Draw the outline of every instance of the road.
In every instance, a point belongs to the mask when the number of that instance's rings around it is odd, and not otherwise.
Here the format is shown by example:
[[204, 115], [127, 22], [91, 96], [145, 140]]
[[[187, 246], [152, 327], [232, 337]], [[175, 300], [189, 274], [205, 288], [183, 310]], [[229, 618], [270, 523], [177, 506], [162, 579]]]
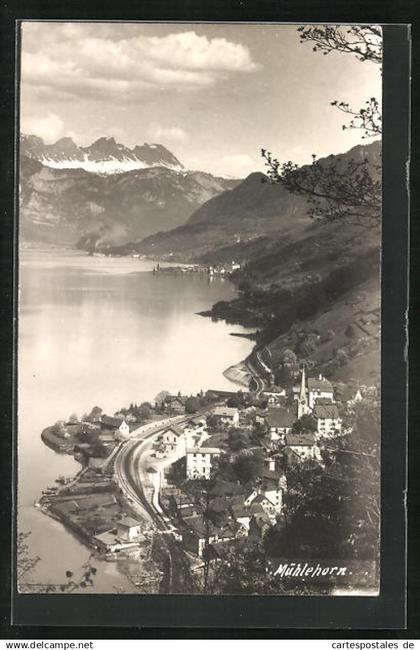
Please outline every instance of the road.
[[[265, 389], [265, 382], [261, 376], [261, 368], [266, 374], [266, 364], [262, 361], [260, 352], [256, 352], [255, 357], [249, 357], [246, 362], [247, 367], [252, 375], [257, 386], [256, 397], [258, 398]], [[260, 369], [257, 367], [260, 366]]]
[[171, 424], [181, 424], [189, 420], [191, 416], [175, 416], [143, 427], [137, 431], [134, 438], [125, 443], [115, 459], [115, 476], [132, 510], [140, 517], [153, 523], [156, 529], [161, 532], [161, 537], [168, 552], [168, 563], [166, 573], [166, 578], [161, 587], [162, 593], [193, 593], [194, 587], [190, 578], [189, 564], [182, 549], [173, 536], [173, 528], [170, 523], [153, 505], [153, 499], [149, 499], [145, 491], [140, 470], [142, 456], [147, 450], [147, 443], [154, 437], [163, 431]]

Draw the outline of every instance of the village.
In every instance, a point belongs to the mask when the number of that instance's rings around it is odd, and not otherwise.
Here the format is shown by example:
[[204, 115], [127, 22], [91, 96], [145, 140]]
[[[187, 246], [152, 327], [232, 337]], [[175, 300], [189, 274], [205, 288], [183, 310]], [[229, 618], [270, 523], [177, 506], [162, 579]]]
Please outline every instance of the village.
[[[241, 269], [241, 264], [234, 260], [221, 264], [210, 265], [193, 263], [178, 263], [173, 266], [168, 265], [174, 256], [170, 253], [165, 257], [161, 257], [167, 264], [160, 264], [159, 262], [153, 266], [152, 274], [189, 274], [193, 273], [198, 274], [207, 274], [210, 278], [215, 276], [222, 277], [228, 277], [233, 273]], [[110, 247], [99, 251], [90, 251], [87, 255], [95, 257], [123, 257], [127, 256], [127, 252], [118, 252]], [[145, 260], [150, 258], [146, 255], [142, 255], [133, 252], [128, 256], [134, 259]]]
[[185, 274], [196, 273], [208, 275], [210, 278], [215, 276], [224, 277], [229, 277], [234, 272], [241, 269], [241, 264], [233, 260], [231, 262], [224, 264], [211, 265], [189, 264], [180, 264], [176, 266], [161, 266], [159, 263], [153, 267], [153, 274]]
[[[74, 479], [57, 478], [59, 485], [45, 490], [36, 506], [68, 526], [97, 554], [110, 561], [128, 558], [136, 560], [138, 583], [156, 585], [162, 578], [162, 572], [158, 567], [169, 548], [164, 548], [169, 534], [176, 543], [192, 571], [199, 573], [210, 557], [217, 562], [231, 544], [243, 541], [248, 545], [261, 543], [270, 528], [281, 524], [288, 488], [288, 473], [295, 467], [308, 462], [324, 467], [326, 453], [350, 433], [346, 417], [360, 405], [375, 403], [378, 398], [375, 387], [352, 385], [338, 391], [323, 375], [307, 377], [304, 364], [299, 379], [293, 386], [285, 388], [271, 384], [259, 390], [230, 391], [211, 389], [193, 396], [174, 395], [162, 390], [153, 403], [133, 404], [109, 417], [97, 406], [79, 419], [74, 415], [66, 422], [59, 422], [43, 431], [43, 441], [57, 451], [74, 455], [83, 467]], [[127, 463], [128, 454], [136, 453], [136, 476], [131, 475], [133, 462]]]

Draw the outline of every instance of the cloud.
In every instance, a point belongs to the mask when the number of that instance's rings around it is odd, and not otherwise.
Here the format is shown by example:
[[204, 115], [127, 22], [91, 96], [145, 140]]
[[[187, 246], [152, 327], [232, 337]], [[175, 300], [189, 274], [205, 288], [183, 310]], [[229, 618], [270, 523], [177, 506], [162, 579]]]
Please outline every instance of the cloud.
[[146, 46], [149, 56], [153, 59], [176, 68], [213, 71], [238, 71], [247, 72], [254, 71], [259, 68], [252, 60], [248, 49], [241, 44], [233, 43], [224, 38], [218, 38], [210, 39], [205, 36], [199, 36], [193, 31], [171, 34], [164, 37], [148, 37]]
[[[62, 120], [54, 113], [48, 113], [48, 115], [42, 118], [30, 117], [22, 118], [22, 132], [39, 136], [47, 143], [53, 143], [63, 135], [64, 135], [64, 125]], [[67, 132], [66, 135], [70, 135]]]
[[115, 39], [112, 26], [66, 23], [50, 23], [43, 25], [36, 23], [23, 23], [22, 71], [22, 84], [58, 92], [100, 99], [105, 98], [127, 100], [139, 98], [146, 92], [166, 87], [189, 89], [205, 88], [234, 74], [250, 73], [259, 69], [246, 46], [222, 38], [210, 38], [202, 36], [191, 30], [179, 33], [170, 33], [163, 36], [146, 36], [144, 32], [133, 31], [133, 25], [115, 25]]
[[168, 141], [177, 143], [184, 142], [188, 139], [188, 135], [185, 130], [179, 127], [171, 126], [173, 127], [167, 127], [161, 126], [156, 123], [152, 123], [149, 129], [149, 134], [152, 139], [163, 142]]

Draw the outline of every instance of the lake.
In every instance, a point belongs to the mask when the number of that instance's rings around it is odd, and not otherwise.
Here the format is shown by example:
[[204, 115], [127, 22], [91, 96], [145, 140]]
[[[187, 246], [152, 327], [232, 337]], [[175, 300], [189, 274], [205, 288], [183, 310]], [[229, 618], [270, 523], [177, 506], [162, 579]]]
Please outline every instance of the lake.
[[[65, 569], [77, 570], [89, 556], [89, 550], [59, 524], [33, 507], [44, 488], [52, 485], [59, 475], [72, 476], [81, 466], [71, 457], [57, 454], [42, 443], [39, 433], [48, 425], [75, 413], [80, 416], [96, 405], [109, 414], [131, 403], [152, 400], [160, 390], [190, 394], [213, 387], [233, 390], [234, 386], [222, 374], [227, 367], [243, 359], [252, 349], [252, 342], [244, 338], [228, 336], [232, 332], [247, 332], [244, 328], [198, 316], [197, 312], [209, 309], [216, 301], [233, 299], [237, 292], [228, 280], [200, 275], [152, 275], [153, 262], [130, 258], [91, 257], [79, 252], [51, 250], [23, 250], [20, 257], [19, 288], [18, 411], [18, 521], [19, 531], [31, 531], [28, 554], [41, 557], [33, 572], [32, 581], [42, 583], [63, 582]], [[112, 562], [99, 562], [94, 586], [89, 590], [101, 592], [133, 591], [133, 587]]]

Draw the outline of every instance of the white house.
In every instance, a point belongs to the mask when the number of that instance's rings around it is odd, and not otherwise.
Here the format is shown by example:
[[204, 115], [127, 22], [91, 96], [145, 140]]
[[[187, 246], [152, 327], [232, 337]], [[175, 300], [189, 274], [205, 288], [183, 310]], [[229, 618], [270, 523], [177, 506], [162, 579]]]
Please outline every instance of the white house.
[[274, 472], [276, 468], [276, 463], [275, 458], [269, 456], [265, 458], [264, 459], [264, 465], [267, 470], [271, 472]]
[[117, 528], [109, 530], [94, 536], [95, 544], [98, 550], [107, 553], [114, 553], [126, 549], [135, 547], [142, 539], [141, 524], [137, 521], [130, 517], [125, 517], [117, 523]]
[[248, 509], [252, 505], [260, 505], [265, 513], [269, 516], [272, 521], [274, 521], [278, 512], [276, 505], [269, 499], [265, 493], [258, 489], [254, 489], [245, 499], [244, 504]]
[[123, 420], [118, 428], [119, 436], [124, 437], [128, 436], [130, 432], [129, 424], [125, 421], [127, 420]]
[[275, 506], [278, 513], [282, 511], [284, 493], [287, 491], [287, 479], [285, 473], [265, 467], [261, 477], [261, 489], [263, 493]]
[[179, 451], [184, 441], [183, 432], [179, 428], [175, 426], [171, 426], [160, 435], [159, 441], [164, 448], [167, 453]]
[[265, 421], [267, 426], [271, 441], [279, 440], [285, 435], [291, 431], [295, 418], [291, 412], [282, 407], [273, 407], [268, 410], [267, 414], [265, 417]]
[[360, 388], [346, 387], [343, 392], [341, 397], [341, 401], [352, 407], [363, 400], [363, 396]]
[[316, 401], [313, 411], [313, 415], [317, 422], [317, 433], [318, 437], [332, 437], [341, 433], [342, 420], [339, 416], [337, 405], [323, 399]]
[[275, 487], [277, 488], [264, 489], [263, 493], [266, 498], [274, 505], [274, 509], [276, 513], [280, 513], [282, 509], [283, 503], [283, 489], [279, 487]]
[[331, 383], [321, 375], [317, 378], [308, 378], [308, 386], [309, 406], [310, 410], [313, 410], [317, 399], [320, 398], [329, 398], [333, 403], [334, 399], [333, 387]]
[[268, 390], [264, 390], [262, 394], [263, 398], [267, 400], [268, 405], [273, 406], [280, 405], [282, 402], [282, 398], [286, 397], [286, 392], [284, 388], [282, 388], [275, 386], [271, 386]]
[[202, 514], [184, 518], [185, 528], [182, 533], [182, 542], [184, 547], [189, 551], [200, 557], [202, 556], [207, 540], [210, 545], [220, 542], [233, 540], [238, 534], [238, 524], [228, 525], [222, 528], [213, 525], [204, 519]]
[[239, 413], [238, 409], [232, 407], [222, 406], [217, 406], [214, 411], [213, 414], [221, 424], [229, 424], [233, 426], [238, 426], [239, 422]]
[[187, 447], [192, 447], [199, 446], [208, 437], [207, 430], [207, 425], [205, 417], [196, 417], [191, 419], [183, 426], [183, 431], [186, 441]]
[[248, 509], [243, 505], [234, 505], [231, 509], [233, 519], [239, 524], [244, 527], [247, 532], [249, 531], [249, 527], [250, 521], [252, 514], [249, 509]]
[[195, 433], [200, 433], [204, 432], [207, 428], [206, 419], [204, 416], [197, 416], [191, 418], [185, 423], [184, 428], [184, 433], [194, 432]]
[[204, 447], [195, 447], [187, 450], [186, 457], [186, 476], [190, 479], [197, 479], [201, 478], [206, 479], [210, 479], [213, 462], [220, 454], [220, 448]]
[[130, 541], [134, 541], [140, 537], [141, 533], [141, 523], [131, 517], [125, 517], [117, 522], [117, 533], [119, 538], [123, 540]]
[[118, 440], [126, 440], [130, 435], [130, 429], [129, 425], [125, 419], [120, 422], [120, 423], [118, 427], [114, 432], [115, 439]]
[[311, 459], [316, 460], [321, 460], [320, 451], [316, 443], [315, 434], [309, 433], [307, 434], [287, 434], [285, 438], [286, 445], [285, 449], [289, 449], [291, 451], [301, 460], [307, 460]]

